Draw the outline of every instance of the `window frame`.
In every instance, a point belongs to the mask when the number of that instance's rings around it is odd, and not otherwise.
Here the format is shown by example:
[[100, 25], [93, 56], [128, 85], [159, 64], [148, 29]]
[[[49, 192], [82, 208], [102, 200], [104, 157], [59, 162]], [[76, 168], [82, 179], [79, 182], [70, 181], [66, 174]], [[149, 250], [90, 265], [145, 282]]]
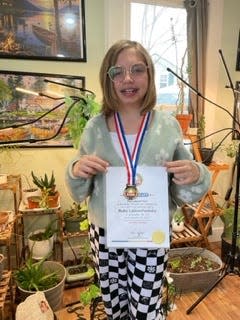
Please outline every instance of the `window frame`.
[[141, 3], [150, 4], [180, 8], [184, 8], [184, 0], [120, 0], [122, 1], [116, 0], [104, 0], [105, 29], [105, 51], [114, 43], [118, 40], [123, 39], [130, 39], [130, 31], [131, 3]]

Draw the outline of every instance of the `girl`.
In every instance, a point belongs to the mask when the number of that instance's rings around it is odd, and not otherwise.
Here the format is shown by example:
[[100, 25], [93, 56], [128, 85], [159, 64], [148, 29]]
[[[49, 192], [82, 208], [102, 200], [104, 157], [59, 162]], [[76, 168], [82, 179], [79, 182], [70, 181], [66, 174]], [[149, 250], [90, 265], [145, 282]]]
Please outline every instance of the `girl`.
[[[100, 114], [89, 121], [82, 136], [78, 156], [69, 163], [66, 174], [66, 181], [72, 197], [76, 202], [80, 202], [89, 197], [90, 240], [106, 313], [109, 319], [153, 320], [164, 319], [161, 303], [161, 293], [165, 268], [167, 260], [167, 250], [163, 248], [150, 249], [138, 248], [107, 248], [106, 243], [105, 189], [104, 177], [109, 166], [123, 166], [127, 168], [119, 130], [125, 139], [126, 148], [131, 152], [134, 146], [137, 135], [144, 119], [146, 125], [144, 136], [139, 155], [138, 165], [151, 166], [165, 166], [168, 172], [169, 184], [169, 207], [171, 215], [175, 210], [177, 205], [198, 201], [208, 190], [210, 182], [209, 170], [203, 164], [192, 161], [192, 155], [184, 148], [182, 132], [175, 118], [163, 112], [153, 110], [156, 103], [156, 91], [154, 81], [154, 67], [150, 55], [138, 42], [126, 40], [121, 40], [113, 45], [106, 54], [103, 60], [100, 72], [100, 80], [103, 96], [102, 109]], [[131, 190], [130, 196], [135, 196], [135, 184]]]

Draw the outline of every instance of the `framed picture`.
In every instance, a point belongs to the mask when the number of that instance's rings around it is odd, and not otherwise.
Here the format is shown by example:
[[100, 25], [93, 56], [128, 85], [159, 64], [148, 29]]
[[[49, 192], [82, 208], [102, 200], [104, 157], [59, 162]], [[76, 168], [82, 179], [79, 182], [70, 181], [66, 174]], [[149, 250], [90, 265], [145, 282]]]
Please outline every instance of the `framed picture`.
[[233, 133], [233, 139], [238, 140], [240, 140], [240, 124], [239, 126], [240, 120], [240, 81], [237, 81], [235, 87], [235, 88], [237, 91], [236, 95], [235, 93], [236, 98], [234, 108], [234, 119], [237, 121], [233, 121], [233, 129], [235, 129], [235, 131]]
[[240, 71], [240, 30], [239, 32], [238, 43], [237, 52], [236, 67], [236, 71]]
[[66, 97], [79, 97], [80, 93], [80, 89], [85, 87], [85, 77], [80, 77], [65, 75], [21, 72], [1, 71], [0, 74], [0, 145], [12, 144], [15, 142], [22, 147], [71, 147], [72, 143], [68, 133], [67, 124], [67, 117], [69, 108], [72, 103], [70, 99], [70, 104], [66, 104]]
[[1, 22], [0, 29], [0, 58], [20, 58], [25, 59], [78, 61], [86, 62], [86, 40], [85, 21], [84, 0], [73, 0], [69, 1], [55, 0], [21, 0], [17, 1], [0, 1]]

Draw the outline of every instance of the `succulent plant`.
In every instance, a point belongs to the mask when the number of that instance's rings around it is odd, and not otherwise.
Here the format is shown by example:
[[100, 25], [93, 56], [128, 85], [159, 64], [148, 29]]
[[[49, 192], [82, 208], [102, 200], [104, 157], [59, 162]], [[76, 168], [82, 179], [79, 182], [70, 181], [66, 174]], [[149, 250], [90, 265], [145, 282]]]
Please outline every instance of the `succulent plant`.
[[46, 173], [45, 173], [44, 177], [37, 177], [31, 170], [31, 174], [32, 176], [33, 182], [37, 187], [41, 189], [50, 190], [54, 189], [55, 185], [55, 177], [53, 171], [52, 172], [50, 179]]

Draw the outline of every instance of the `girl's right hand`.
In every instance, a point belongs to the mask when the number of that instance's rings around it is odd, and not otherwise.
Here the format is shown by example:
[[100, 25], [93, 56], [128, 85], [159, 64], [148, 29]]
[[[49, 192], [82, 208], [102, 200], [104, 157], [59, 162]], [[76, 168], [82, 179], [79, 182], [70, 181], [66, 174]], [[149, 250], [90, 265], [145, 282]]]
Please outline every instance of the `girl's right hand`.
[[93, 155], [83, 155], [78, 161], [74, 163], [73, 167], [72, 172], [75, 177], [89, 178], [93, 175], [96, 175], [97, 173], [106, 172], [109, 165], [110, 164], [97, 156]]

